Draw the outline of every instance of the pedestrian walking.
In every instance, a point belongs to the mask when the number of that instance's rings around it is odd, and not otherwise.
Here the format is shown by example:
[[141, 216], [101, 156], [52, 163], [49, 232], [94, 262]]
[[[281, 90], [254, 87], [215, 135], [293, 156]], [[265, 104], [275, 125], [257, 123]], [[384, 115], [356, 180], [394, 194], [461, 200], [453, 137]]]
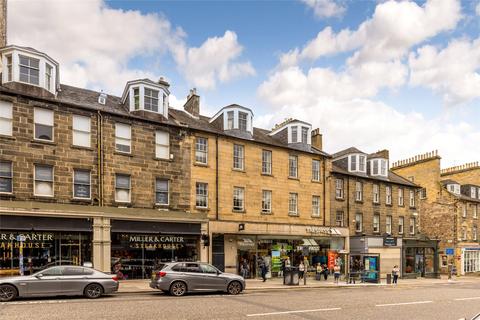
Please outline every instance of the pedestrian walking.
[[265, 263], [263, 259], [262, 259], [260, 263], [260, 268], [261, 276], [263, 280], [264, 283], [266, 280], [266, 275], [268, 271], [268, 267]]
[[241, 273], [243, 278], [247, 278], [249, 273], [249, 267], [248, 262], [245, 258], [245, 260], [243, 260], [241, 267]]
[[337, 263], [334, 267], [334, 281], [337, 285], [339, 283], [340, 273], [341, 268], [340, 267]]
[[304, 277], [305, 270], [305, 266], [302, 260], [299, 265], [299, 279], [303, 279]]
[[324, 280], [326, 281], [328, 279], [328, 275], [329, 271], [327, 266], [325, 263], [323, 266], [323, 272]]
[[322, 267], [320, 263], [317, 263], [316, 268], [316, 280], [319, 281], [321, 280], [322, 272]]
[[398, 282], [399, 273], [400, 271], [398, 265], [395, 265], [392, 270], [393, 282], [393, 284], [397, 284]]

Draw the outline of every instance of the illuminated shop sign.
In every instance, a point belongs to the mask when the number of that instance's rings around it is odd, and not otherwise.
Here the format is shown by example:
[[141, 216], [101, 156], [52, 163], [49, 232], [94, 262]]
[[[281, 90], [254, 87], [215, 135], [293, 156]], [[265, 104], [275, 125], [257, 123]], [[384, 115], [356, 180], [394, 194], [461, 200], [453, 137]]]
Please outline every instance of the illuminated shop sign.
[[[50, 241], [54, 240], [54, 233], [35, 233], [0, 233], [0, 249], [5, 249], [30, 248], [49, 248], [53, 245]], [[22, 241], [18, 241], [20, 238]]]
[[17, 241], [17, 236], [23, 237], [22, 238], [26, 241], [53, 241], [54, 234], [52, 233], [28, 233], [24, 234], [18, 233], [0, 233], [0, 241]]
[[329, 227], [324, 227], [310, 226], [306, 228], [306, 232], [314, 234], [318, 234], [337, 235], [341, 235], [341, 233], [338, 229]]
[[185, 241], [184, 237], [180, 236], [167, 235], [163, 236], [141, 235], [130, 235], [124, 234], [121, 238], [128, 240], [130, 248], [139, 249], [155, 249], [176, 250], [182, 248], [184, 245]]

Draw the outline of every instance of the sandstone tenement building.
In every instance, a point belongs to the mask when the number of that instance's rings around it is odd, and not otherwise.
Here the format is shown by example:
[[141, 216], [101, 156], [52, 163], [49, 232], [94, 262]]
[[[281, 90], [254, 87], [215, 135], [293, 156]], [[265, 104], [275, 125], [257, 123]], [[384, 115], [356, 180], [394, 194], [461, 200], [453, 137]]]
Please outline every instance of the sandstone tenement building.
[[479, 181], [478, 172], [478, 164], [469, 164], [441, 170], [441, 158], [436, 151], [420, 155], [394, 163], [391, 170], [423, 187], [422, 191], [421, 212], [420, 224], [423, 232], [431, 238], [440, 240], [440, 250], [439, 261], [442, 272], [447, 272], [453, 265], [462, 274], [480, 271], [480, 250], [478, 234], [478, 213], [480, 209], [480, 184], [475, 182]]

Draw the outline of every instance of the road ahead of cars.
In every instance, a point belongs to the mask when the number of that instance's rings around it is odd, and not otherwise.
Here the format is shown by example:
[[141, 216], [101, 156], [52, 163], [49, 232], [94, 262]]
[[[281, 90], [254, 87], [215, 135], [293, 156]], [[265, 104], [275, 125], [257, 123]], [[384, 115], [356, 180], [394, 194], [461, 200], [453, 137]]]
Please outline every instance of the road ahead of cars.
[[376, 319], [389, 320], [416, 319], [449, 320], [472, 316], [480, 311], [480, 283], [445, 283], [419, 287], [382, 287], [311, 289], [305, 289], [247, 293], [234, 296], [222, 294], [198, 294], [181, 297], [172, 297], [159, 292], [113, 295], [94, 300], [72, 298], [21, 300], [0, 305], [0, 320], [19, 320], [34, 316], [36, 320], [73, 319], [200, 319], [311, 319]]

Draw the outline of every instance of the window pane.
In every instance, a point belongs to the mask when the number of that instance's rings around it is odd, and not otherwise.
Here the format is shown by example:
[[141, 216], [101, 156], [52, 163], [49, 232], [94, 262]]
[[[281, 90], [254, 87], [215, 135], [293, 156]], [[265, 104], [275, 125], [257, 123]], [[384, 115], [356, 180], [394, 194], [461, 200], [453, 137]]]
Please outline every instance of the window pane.
[[169, 145], [169, 133], [167, 132], [161, 131], [157, 131], [156, 134], [156, 143], [159, 144], [165, 145]]
[[77, 146], [91, 147], [90, 146], [90, 133], [88, 132], [73, 131], [73, 144]]
[[131, 201], [130, 200], [130, 190], [121, 189], [117, 189], [116, 192], [116, 201], [127, 202]]
[[89, 117], [74, 115], [73, 118], [73, 129], [76, 130], [87, 132], [90, 132], [91, 126], [91, 120]]
[[11, 136], [12, 134], [12, 121], [8, 119], [2, 118], [0, 118], [0, 135], [6, 135]]
[[74, 183], [83, 184], [90, 184], [90, 173], [89, 171], [79, 170], [75, 170], [74, 173]]
[[129, 140], [131, 139], [131, 129], [130, 125], [119, 123], [118, 122], [115, 126], [115, 136], [121, 138], [123, 138]]
[[116, 175], [116, 188], [130, 189], [130, 176], [126, 175]]
[[12, 176], [12, 163], [10, 162], [0, 162], [0, 177], [4, 177], [11, 178]]
[[53, 117], [53, 112], [54, 111], [45, 109], [39, 108], [35, 108], [34, 111], [34, 120], [36, 124], [40, 124], [49, 126], [53, 126], [54, 122]]
[[42, 166], [39, 165], [35, 166], [35, 180], [48, 181], [53, 181], [53, 167], [49, 166]]
[[35, 124], [35, 139], [39, 139], [52, 141], [53, 139], [53, 127], [39, 124]]
[[158, 179], [156, 179], [156, 191], [158, 192], [167, 191], [168, 193], [168, 180]]
[[52, 196], [53, 194], [53, 184], [52, 182], [48, 182], [36, 181], [35, 184], [35, 194], [38, 195]]
[[168, 146], [158, 145], [156, 147], [156, 157], [158, 158], [165, 159], [169, 159], [169, 148]]
[[74, 184], [74, 197], [77, 198], [90, 198], [90, 185], [88, 184]]
[[12, 102], [5, 101], [1, 101], [0, 99], [0, 118], [11, 119], [12, 119], [12, 112], [13, 106]]

